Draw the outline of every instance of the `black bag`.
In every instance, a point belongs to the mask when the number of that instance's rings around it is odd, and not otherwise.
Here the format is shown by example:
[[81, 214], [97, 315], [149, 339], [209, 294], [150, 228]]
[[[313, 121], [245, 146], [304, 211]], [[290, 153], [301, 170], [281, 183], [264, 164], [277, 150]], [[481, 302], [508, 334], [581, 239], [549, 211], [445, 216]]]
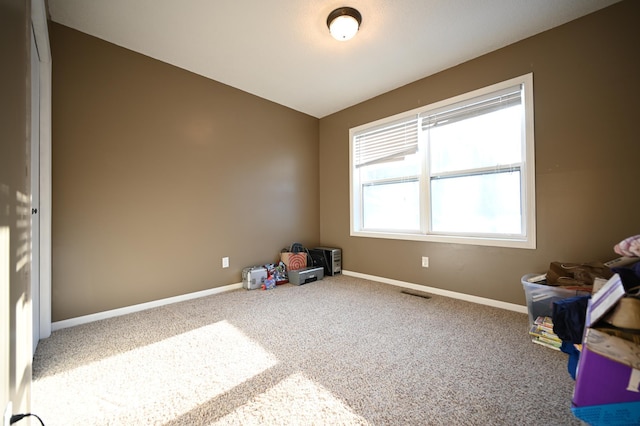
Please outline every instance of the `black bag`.
[[552, 320], [554, 333], [563, 341], [567, 341], [576, 344], [581, 344], [584, 330], [587, 306], [590, 296], [577, 296], [570, 298], [564, 299], [553, 302]]

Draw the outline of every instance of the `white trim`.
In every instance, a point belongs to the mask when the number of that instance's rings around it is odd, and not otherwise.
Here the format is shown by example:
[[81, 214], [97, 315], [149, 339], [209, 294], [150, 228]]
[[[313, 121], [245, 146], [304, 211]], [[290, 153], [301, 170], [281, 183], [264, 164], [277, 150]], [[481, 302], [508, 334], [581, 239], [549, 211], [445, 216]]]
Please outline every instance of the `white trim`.
[[40, 309], [40, 339], [49, 337], [51, 333], [51, 229], [52, 193], [51, 184], [52, 180], [51, 173], [52, 169], [51, 160], [51, 103], [52, 91], [51, 87], [52, 71], [50, 44], [48, 31], [45, 0], [31, 0], [31, 18], [40, 64], [40, 202], [38, 208], [38, 213], [40, 229], [39, 259], [40, 279], [40, 299], [39, 303]]
[[349, 236], [368, 238], [376, 238], [402, 240], [460, 244], [466, 244], [482, 246], [509, 248], [534, 249], [537, 247], [532, 246], [532, 242], [528, 242], [524, 240], [516, 239], [496, 238], [465, 236], [442, 235], [432, 234], [423, 234], [395, 232], [367, 231], [352, 231]]
[[[526, 157], [524, 174], [525, 178], [525, 186], [524, 190], [527, 204], [527, 208], [523, 210], [526, 220], [526, 227], [527, 239], [531, 245], [528, 248], [536, 249], [537, 245], [537, 235], [536, 231], [537, 227], [535, 187], [536, 178], [535, 173], [535, 135], [534, 131], [535, 127], [534, 112], [534, 89], [533, 74], [530, 73], [522, 77], [525, 87], [523, 94], [524, 97], [523, 104], [525, 108], [525, 128], [526, 152], [524, 153]], [[529, 90], [525, 90], [528, 86]]]
[[51, 61], [51, 54], [48, 33], [47, 18], [47, 14], [45, 0], [31, 0], [31, 18], [34, 30], [39, 59], [41, 62], [48, 63]]
[[343, 270], [343, 275], [370, 280], [414, 290], [466, 301], [483, 305], [489, 306], [521, 313], [528, 313], [527, 306], [509, 303], [496, 300], [441, 289], [417, 284], [410, 283], [392, 279]]
[[41, 62], [40, 99], [40, 161], [40, 203], [39, 207], [40, 233], [40, 339], [49, 337], [51, 333], [51, 279], [52, 233], [51, 229], [52, 219], [52, 184], [51, 107], [52, 91], [51, 87], [52, 69], [52, 62]]
[[41, 69], [42, 65], [38, 57], [34, 28], [32, 22], [30, 42], [31, 47], [30, 58], [31, 70], [30, 117], [31, 138], [30, 145], [30, 206], [29, 213], [31, 225], [31, 239], [30, 243], [31, 249], [30, 291], [31, 299], [30, 309], [31, 315], [32, 356], [35, 354], [40, 337], [40, 231], [40, 218], [38, 212], [40, 205], [39, 201], [40, 187], [40, 116], [41, 108], [40, 103]]
[[[242, 283], [237, 283], [220, 287], [144, 303], [97, 313], [60, 321], [52, 323], [52, 331], [55, 331], [100, 320], [111, 318], [171, 304], [208, 296], [242, 288]], [[410, 283], [392, 279], [343, 270], [342, 274], [348, 276], [365, 279], [410, 289], [420, 291], [494, 307], [526, 314], [528, 312], [526, 306], [519, 305], [450, 291], [422, 285]]]
[[115, 317], [176, 303], [199, 298], [204, 297], [242, 288], [242, 283], [238, 283], [187, 294], [172, 297], [125, 307], [83, 316], [60, 321], [52, 323], [52, 331], [56, 331], [62, 329], [84, 324], [96, 321]]

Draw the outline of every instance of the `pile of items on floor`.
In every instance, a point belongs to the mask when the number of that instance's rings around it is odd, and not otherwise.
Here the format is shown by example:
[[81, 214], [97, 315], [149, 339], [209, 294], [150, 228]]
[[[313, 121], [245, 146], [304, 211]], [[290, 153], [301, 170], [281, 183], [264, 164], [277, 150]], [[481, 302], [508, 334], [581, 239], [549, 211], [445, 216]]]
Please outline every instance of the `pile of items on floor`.
[[323, 279], [325, 271], [328, 267], [326, 262], [320, 262], [313, 259], [309, 250], [298, 243], [294, 243], [288, 248], [283, 249], [280, 254], [280, 260], [276, 263], [272, 263], [263, 265], [244, 268], [242, 272], [242, 278], [243, 288], [250, 290], [257, 289], [261, 289], [266, 290], [273, 289], [278, 285], [289, 283], [296, 285], [300, 285], [305, 284]]
[[593, 262], [585, 264], [572, 264], [552, 262], [548, 272], [542, 275], [525, 275], [522, 280], [526, 295], [531, 325], [530, 332], [534, 342], [565, 352], [569, 355], [568, 370], [576, 382], [572, 403], [572, 410], [577, 417], [592, 425], [605, 425], [640, 424], [640, 235], [627, 238], [614, 246], [614, 250], [620, 257], [604, 264]]

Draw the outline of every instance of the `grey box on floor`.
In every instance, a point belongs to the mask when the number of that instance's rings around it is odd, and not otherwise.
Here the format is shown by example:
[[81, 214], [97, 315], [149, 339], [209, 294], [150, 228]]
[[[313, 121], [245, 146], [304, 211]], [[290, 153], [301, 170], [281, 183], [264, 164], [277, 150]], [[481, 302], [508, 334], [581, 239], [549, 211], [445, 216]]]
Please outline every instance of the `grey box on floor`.
[[290, 283], [296, 285], [301, 285], [320, 280], [324, 278], [323, 267], [307, 267], [297, 270], [289, 271], [288, 276]]

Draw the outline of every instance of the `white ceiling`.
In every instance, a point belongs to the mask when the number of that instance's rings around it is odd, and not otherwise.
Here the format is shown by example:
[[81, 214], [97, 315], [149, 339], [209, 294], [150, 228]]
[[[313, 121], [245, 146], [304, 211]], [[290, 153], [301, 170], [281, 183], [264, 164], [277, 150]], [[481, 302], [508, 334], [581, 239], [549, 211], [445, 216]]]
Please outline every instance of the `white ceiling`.
[[[205, 0], [48, 0], [50, 16], [53, 21], [305, 113], [320, 118], [391, 90], [611, 5], [618, 0]], [[363, 20], [359, 33], [349, 42], [338, 42], [331, 37], [326, 26], [326, 18], [334, 8], [350, 5], [361, 12]]]

